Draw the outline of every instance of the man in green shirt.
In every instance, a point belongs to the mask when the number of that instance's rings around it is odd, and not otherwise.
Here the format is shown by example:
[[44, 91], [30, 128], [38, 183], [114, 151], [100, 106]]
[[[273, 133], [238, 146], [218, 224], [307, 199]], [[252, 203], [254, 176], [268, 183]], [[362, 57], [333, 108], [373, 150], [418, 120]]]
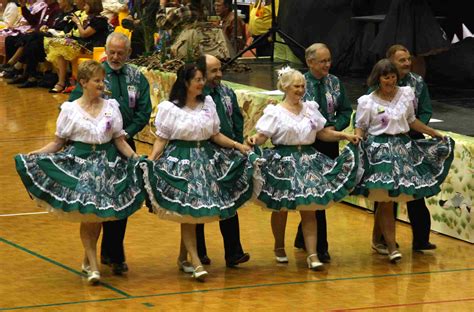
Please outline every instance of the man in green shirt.
[[[243, 143], [243, 132], [244, 120], [238, 104], [236, 96], [233, 90], [221, 83], [222, 75], [221, 62], [216, 57], [209, 55], [205, 55], [199, 59], [198, 65], [205, 75], [207, 80], [203, 93], [212, 97], [216, 105], [216, 110], [220, 120], [220, 132], [235, 141]], [[249, 253], [244, 253], [241, 245], [238, 214], [228, 219], [219, 222], [220, 229], [224, 242], [226, 266], [231, 267], [248, 261], [250, 257]], [[202, 263], [211, 263], [207, 255], [204, 233], [204, 224], [198, 224], [196, 228], [197, 247], [199, 256]]]
[[[120, 33], [113, 33], [108, 36], [106, 43], [106, 47], [107, 61], [103, 63], [106, 75], [104, 96], [107, 98], [112, 98], [118, 101], [121, 114], [123, 118], [123, 127], [127, 135], [127, 141], [134, 151], [136, 150], [133, 138], [140, 131], [148, 124], [152, 110], [150, 98], [149, 83], [137, 67], [125, 63], [130, 55], [131, 51], [131, 44], [129, 39], [124, 35]], [[128, 267], [125, 261], [125, 255], [123, 243], [126, 229], [127, 219], [123, 219], [116, 221], [103, 222], [103, 235], [101, 247], [101, 262], [112, 266], [114, 274], [119, 275], [128, 271]], [[82, 95], [82, 89], [78, 84], [71, 94], [68, 100], [72, 101], [78, 98]]]
[[[338, 77], [328, 73], [331, 66], [331, 54], [329, 49], [324, 43], [315, 43], [306, 49], [305, 56], [306, 61], [309, 71], [305, 74], [306, 82], [306, 92], [304, 98], [307, 102], [309, 100], [318, 102], [320, 112], [327, 120], [325, 127], [338, 131], [342, 131], [349, 125], [352, 113], [352, 107], [346, 95], [345, 90]], [[317, 251], [319, 260], [324, 263], [330, 262], [330, 256], [328, 250], [326, 214], [324, 210], [315, 211], [317, 222]], [[338, 142], [325, 142], [316, 140], [314, 146], [318, 151], [334, 159], [339, 155], [339, 146]], [[302, 233], [301, 222], [298, 227], [298, 232], [293, 245], [298, 248], [304, 248], [304, 239]]]
[[[413, 90], [415, 94], [415, 113], [417, 118], [425, 124], [428, 124], [432, 115], [432, 106], [427, 86], [422, 77], [410, 71], [412, 62], [410, 53], [407, 48], [402, 45], [393, 45], [387, 50], [386, 57], [396, 66], [399, 73], [399, 77], [398, 86], [410, 86]], [[429, 242], [429, 238], [431, 225], [431, 217], [425, 202], [424, 197], [413, 201], [407, 202], [407, 210], [411, 225], [413, 234], [412, 249], [418, 251], [435, 249], [437, 246]], [[409, 134], [412, 139], [424, 139], [423, 134], [412, 130]], [[378, 237], [376, 232], [373, 237]]]

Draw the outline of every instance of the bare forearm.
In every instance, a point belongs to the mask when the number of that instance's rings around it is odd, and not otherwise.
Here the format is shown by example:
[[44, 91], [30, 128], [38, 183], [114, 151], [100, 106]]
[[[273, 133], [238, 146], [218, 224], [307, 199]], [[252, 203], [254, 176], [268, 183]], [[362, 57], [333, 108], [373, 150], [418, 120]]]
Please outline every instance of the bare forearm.
[[317, 138], [323, 141], [330, 142], [337, 142], [341, 140], [345, 140], [347, 139], [347, 135], [342, 132], [333, 130], [328, 127], [321, 130], [317, 133]]
[[157, 137], [157, 138], [154, 143], [152, 151], [150, 155], [150, 159], [153, 160], [155, 160], [159, 158], [163, 152], [165, 147], [168, 142], [169, 141], [160, 137]]
[[49, 143], [43, 147], [37, 150], [30, 152], [30, 154], [49, 153], [55, 153], [62, 149], [66, 141], [65, 139], [56, 138], [55, 140]]
[[128, 158], [133, 158], [138, 156], [133, 150], [127, 142], [126, 143], [125, 136], [121, 136], [119, 137], [114, 139], [114, 143], [117, 148], [120, 152], [121, 154]]
[[430, 135], [432, 137], [437, 137], [441, 136], [437, 131], [421, 122], [421, 121], [417, 119], [409, 125], [410, 127], [410, 129], [426, 134]]

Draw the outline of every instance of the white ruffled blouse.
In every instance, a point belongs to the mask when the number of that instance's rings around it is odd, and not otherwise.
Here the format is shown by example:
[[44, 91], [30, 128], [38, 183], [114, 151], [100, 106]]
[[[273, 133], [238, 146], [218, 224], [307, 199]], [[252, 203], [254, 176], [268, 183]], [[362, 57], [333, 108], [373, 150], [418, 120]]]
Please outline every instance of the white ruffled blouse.
[[101, 111], [95, 118], [90, 115], [80, 107], [77, 101], [70, 102], [66, 102], [61, 105], [61, 111], [58, 118], [56, 126], [56, 136], [66, 139], [91, 144], [101, 144], [109, 142], [113, 139], [126, 134], [123, 128], [123, 123], [122, 116], [119, 109], [119, 103], [114, 99], [105, 100]]
[[313, 101], [308, 101], [303, 103], [303, 107], [298, 115], [289, 111], [280, 105], [268, 105], [265, 109], [263, 115], [258, 121], [256, 125], [256, 131], [270, 138], [274, 145], [309, 145], [314, 143], [317, 132], [324, 128], [326, 120], [318, 110], [318, 104]]
[[206, 96], [204, 103], [199, 104], [195, 109], [191, 109], [185, 106], [181, 108], [169, 101], [165, 101], [159, 104], [157, 115], [155, 119], [156, 133], [159, 137], [169, 140], [175, 140], [196, 141], [207, 140], [212, 136], [220, 133], [220, 122], [216, 111], [216, 107], [214, 102], [210, 96]]
[[416, 118], [414, 109], [415, 95], [411, 88], [408, 86], [406, 87], [399, 87], [397, 93], [391, 101], [384, 100], [375, 95], [375, 91], [358, 99], [358, 103], [355, 123], [355, 127], [362, 129], [369, 134], [374, 135], [387, 134], [394, 135], [403, 133], [407, 133], [410, 129], [409, 124], [415, 121]]

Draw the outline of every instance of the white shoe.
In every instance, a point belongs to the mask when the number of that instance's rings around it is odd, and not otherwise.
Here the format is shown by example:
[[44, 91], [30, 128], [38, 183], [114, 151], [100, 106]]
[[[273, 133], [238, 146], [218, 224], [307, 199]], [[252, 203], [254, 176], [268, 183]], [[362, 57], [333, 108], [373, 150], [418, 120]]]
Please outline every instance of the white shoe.
[[86, 266], [84, 263], [81, 265], [81, 269], [82, 273], [84, 273], [88, 275], [90, 274], [91, 270], [89, 265]]
[[275, 258], [278, 263], [288, 263], [289, 261], [285, 251], [284, 248], [277, 248], [273, 251], [276, 253], [277, 250], [283, 250], [284, 256], [278, 256], [275, 254]]
[[397, 250], [394, 251], [388, 255], [390, 262], [395, 263], [396, 263], [402, 259], [402, 254]]
[[379, 243], [375, 244], [376, 243], [372, 243], [372, 249], [378, 253], [378, 254], [383, 255], [388, 255], [389, 253], [387, 246], [383, 244]]
[[307, 262], [308, 268], [314, 271], [319, 271], [323, 269], [324, 267], [323, 262], [322, 264], [319, 260], [313, 261], [312, 262], [311, 257], [315, 257], [317, 260], [317, 254], [312, 254], [308, 256], [306, 260]]
[[186, 273], [192, 273], [194, 272], [194, 268], [190, 262], [186, 260], [182, 260], [182, 261], [178, 259], [177, 264], [178, 264], [178, 268], [182, 271]]
[[100, 281], [100, 272], [98, 271], [91, 271], [88, 273], [88, 277], [87, 280], [90, 285], [97, 285]]
[[[203, 282], [207, 276], [208, 274], [208, 272], [204, 270], [204, 267], [200, 265], [193, 270], [192, 277], [199, 281]], [[200, 269], [202, 269], [202, 271], [196, 271]]]

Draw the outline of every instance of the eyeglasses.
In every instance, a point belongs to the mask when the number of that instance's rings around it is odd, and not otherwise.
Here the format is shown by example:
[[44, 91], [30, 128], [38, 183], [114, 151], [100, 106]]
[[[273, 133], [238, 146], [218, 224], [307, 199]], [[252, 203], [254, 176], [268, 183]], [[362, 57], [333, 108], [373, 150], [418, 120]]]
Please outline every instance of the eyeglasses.
[[332, 59], [326, 59], [324, 60], [320, 60], [318, 61], [314, 60], [315, 62], [321, 65], [330, 64], [332, 63]]

